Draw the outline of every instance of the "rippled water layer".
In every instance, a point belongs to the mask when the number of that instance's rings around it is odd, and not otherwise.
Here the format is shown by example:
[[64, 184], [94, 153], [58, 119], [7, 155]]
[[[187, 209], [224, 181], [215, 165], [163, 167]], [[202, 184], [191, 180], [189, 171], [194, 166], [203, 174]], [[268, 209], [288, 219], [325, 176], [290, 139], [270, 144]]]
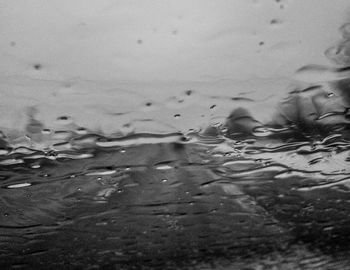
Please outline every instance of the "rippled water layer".
[[0, 33], [1, 37], [0, 96], [0, 269], [7, 269], [335, 269], [350, 269], [350, 57], [350, 29], [347, 0], [340, 0], [335, 4], [325, 0], [227, 1], [101, 1], [85, 6], [85, 1], [41, 1], [41, 6], [30, 0], [22, 3], [0, 1]]
[[243, 267], [247, 269], [269, 269], [274, 266], [278, 269], [319, 269], [344, 269], [348, 268], [349, 218], [350, 208], [349, 197], [350, 179], [348, 167], [350, 144], [341, 132], [332, 134], [320, 141], [308, 139], [300, 140], [295, 136], [293, 129], [264, 129], [264, 133], [233, 135], [228, 132], [234, 127], [249, 128], [247, 115], [234, 118], [236, 110], [223, 127], [213, 127], [202, 133], [143, 134], [109, 137], [98, 134], [80, 134], [80, 130], [68, 132], [70, 137], [41, 150], [25, 146], [12, 147], [2, 139], [0, 221], [1, 230], [0, 255], [2, 265], [18, 268], [38, 267], [47, 268], [62, 267], [92, 269], [98, 267], [115, 267], [119, 269], [160, 268], [192, 268], [199, 269], [217, 267], [228, 269]]

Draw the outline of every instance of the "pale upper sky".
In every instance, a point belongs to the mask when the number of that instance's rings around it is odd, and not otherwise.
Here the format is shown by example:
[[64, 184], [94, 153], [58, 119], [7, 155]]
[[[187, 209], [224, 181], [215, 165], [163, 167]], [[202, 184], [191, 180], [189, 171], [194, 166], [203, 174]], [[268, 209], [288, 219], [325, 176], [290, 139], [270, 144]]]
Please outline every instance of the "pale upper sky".
[[[222, 79], [244, 80], [253, 77], [269, 77], [288, 76], [302, 64], [321, 63], [326, 61], [323, 57], [323, 50], [339, 37], [337, 29], [345, 20], [348, 0], [293, 0], [278, 1], [268, 0], [102, 0], [97, 1], [75, 0], [22, 0], [12, 1], [0, 0], [0, 78], [6, 76], [21, 76], [57, 80], [66, 80], [79, 77], [83, 79], [104, 81], [129, 80], [153, 81], [185, 80], [196, 81]], [[32, 68], [36, 64], [42, 65], [40, 71]]]
[[[340, 41], [339, 27], [349, 20], [349, 0], [143, 0], [0, 0], [0, 128], [21, 129], [28, 123], [27, 109], [35, 106], [37, 113], [35, 117], [46, 125], [55, 126], [55, 119], [61, 115], [70, 115], [78, 125], [111, 132], [135, 119], [147, 118], [163, 123], [156, 131], [170, 126], [184, 131], [197, 125], [202, 126], [215, 119], [224, 119], [235, 106], [247, 106], [261, 122], [268, 120], [275, 109], [275, 105], [288, 91], [289, 81], [297, 69], [308, 64], [331, 64], [324, 55], [325, 50]], [[194, 101], [182, 103], [183, 108], [173, 107], [174, 97], [181, 99], [185, 90], [193, 87], [198, 95]], [[256, 101], [252, 103], [230, 103], [231, 97], [242, 97]], [[158, 105], [145, 110], [143, 106], [148, 100]], [[183, 118], [174, 121], [173, 115], [181, 112]], [[215, 110], [208, 109], [215, 103]]]

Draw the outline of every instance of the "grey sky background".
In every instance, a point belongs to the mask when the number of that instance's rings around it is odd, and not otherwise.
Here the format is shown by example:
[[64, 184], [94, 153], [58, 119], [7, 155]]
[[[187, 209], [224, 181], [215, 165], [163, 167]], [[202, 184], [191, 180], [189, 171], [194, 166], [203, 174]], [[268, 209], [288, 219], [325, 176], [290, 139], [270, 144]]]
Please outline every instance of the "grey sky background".
[[[0, 0], [0, 85], [1, 89], [0, 110], [1, 115], [0, 126], [12, 129], [19, 129], [28, 121], [26, 114], [28, 107], [36, 107], [38, 112], [37, 118], [43, 122], [52, 124], [59, 115], [71, 115], [78, 123], [105, 130], [113, 129], [111, 123], [118, 125], [128, 120], [111, 120], [110, 115], [133, 110], [139, 110], [138, 114], [127, 117], [139, 117], [144, 115], [143, 105], [148, 99], [162, 104], [191, 87], [206, 95], [236, 96], [242, 94], [259, 101], [268, 100], [270, 103], [253, 103], [253, 109], [259, 108], [258, 117], [268, 118], [276, 103], [288, 90], [288, 84], [296, 69], [308, 64], [331, 64], [323, 54], [326, 49], [339, 41], [340, 35], [338, 28], [348, 20], [349, 0], [289, 0], [281, 1], [259, 0], [101, 0], [97, 1], [75, 0], [22, 0], [12, 1]], [[154, 113], [148, 112], [150, 118], [165, 115], [161, 120], [167, 123], [172, 122], [173, 106], [157, 107]], [[232, 105], [224, 103], [210, 118], [223, 116], [232, 109]], [[202, 113], [191, 113], [185, 128], [196, 122]], [[204, 100], [188, 104], [196, 112], [195, 106], [210, 106], [209, 102]]]

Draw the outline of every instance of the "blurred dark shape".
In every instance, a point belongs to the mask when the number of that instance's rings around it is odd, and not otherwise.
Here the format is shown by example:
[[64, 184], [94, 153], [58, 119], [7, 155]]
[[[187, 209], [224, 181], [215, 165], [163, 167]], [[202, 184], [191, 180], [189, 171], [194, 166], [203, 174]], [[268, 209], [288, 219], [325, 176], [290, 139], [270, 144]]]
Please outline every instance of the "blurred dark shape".
[[[282, 132], [277, 133], [272, 133], [269, 137], [279, 138], [283, 140], [289, 137], [298, 140], [303, 140], [313, 138], [322, 138], [336, 132], [341, 132], [346, 139], [349, 135], [350, 84], [350, 79], [343, 79], [323, 85], [313, 85], [306, 88], [294, 90], [284, 99], [277, 105], [276, 111], [271, 121], [263, 124], [258, 121], [244, 108], [238, 108], [234, 110], [226, 120], [227, 134], [226, 136], [231, 138], [248, 137], [254, 135], [254, 130], [258, 127], [264, 126], [276, 129], [286, 129]], [[328, 88], [333, 90], [329, 92]]]
[[346, 23], [339, 28], [339, 30], [342, 34], [343, 39], [336, 45], [332, 47], [325, 51], [325, 55], [333, 62], [339, 65], [349, 65], [350, 63], [350, 24]]
[[227, 132], [226, 136], [230, 138], [244, 137], [251, 136], [255, 128], [261, 126], [261, 123], [252, 117], [248, 110], [244, 109], [246, 108], [239, 108], [235, 109], [229, 116], [226, 121], [225, 125], [227, 128]]

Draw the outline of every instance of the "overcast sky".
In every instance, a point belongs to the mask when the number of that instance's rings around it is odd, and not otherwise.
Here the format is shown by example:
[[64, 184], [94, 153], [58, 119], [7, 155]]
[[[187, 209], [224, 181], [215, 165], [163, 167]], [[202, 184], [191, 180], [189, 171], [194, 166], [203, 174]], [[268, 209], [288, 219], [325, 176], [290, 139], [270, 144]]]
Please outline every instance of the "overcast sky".
[[[185, 130], [197, 124], [203, 126], [216, 117], [223, 119], [236, 106], [245, 106], [256, 114], [257, 119], [268, 120], [277, 103], [289, 90], [288, 81], [296, 70], [307, 64], [331, 64], [324, 55], [325, 50], [340, 41], [341, 35], [337, 29], [349, 19], [349, 0], [280, 0], [97, 0], [0, 0], [0, 128], [21, 129], [25, 127], [28, 120], [26, 113], [30, 107], [35, 107], [37, 112], [36, 118], [52, 127], [59, 115], [69, 115], [79, 124], [95, 129], [113, 131], [133, 119], [148, 118]], [[187, 115], [181, 107], [182, 119], [176, 122], [172, 116], [180, 111], [172, 107], [173, 97], [182, 95], [186, 89], [192, 87], [200, 94], [223, 96], [215, 101], [216, 110], [209, 110], [213, 100], [203, 98], [193, 103], [182, 103], [189, 108]], [[257, 102], [244, 104], [227, 104], [225, 97], [236, 97], [242, 95]], [[147, 100], [161, 105], [146, 112], [143, 107]], [[135, 112], [122, 118], [120, 113]], [[187, 81], [199, 83], [194, 86]]]
[[[299, 65], [325, 61], [322, 53], [328, 45], [339, 38], [337, 28], [344, 22], [348, 0], [296, 0], [292, 1], [254, 0], [103, 0], [96, 1], [76, 0], [22, 0], [12, 1], [0, 0], [0, 76], [16, 75], [38, 78], [65, 80], [78, 77], [91, 80], [188, 80], [235, 79], [242, 80], [252, 77], [289, 76]], [[40, 64], [40, 71], [32, 68], [36, 64]]]

